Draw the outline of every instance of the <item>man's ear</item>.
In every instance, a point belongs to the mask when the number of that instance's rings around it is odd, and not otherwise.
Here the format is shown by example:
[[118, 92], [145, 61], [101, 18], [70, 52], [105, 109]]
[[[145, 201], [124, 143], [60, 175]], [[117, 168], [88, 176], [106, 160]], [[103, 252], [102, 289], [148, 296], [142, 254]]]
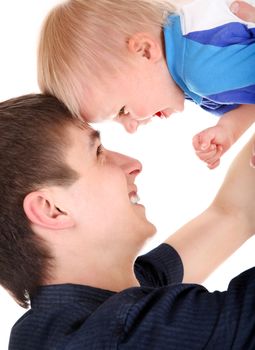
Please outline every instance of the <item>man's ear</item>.
[[25, 213], [27, 217], [31, 223], [45, 228], [58, 230], [61, 229], [66, 229], [74, 226], [74, 222], [68, 213], [63, 210], [57, 206], [53, 198], [49, 192], [41, 190], [43, 191], [35, 191], [28, 194], [25, 198], [23, 202], [23, 206]]
[[139, 32], [141, 33], [136, 33], [129, 38], [127, 42], [129, 52], [137, 54], [153, 62], [155, 62], [162, 58], [163, 53], [162, 52], [162, 48], [159, 40], [153, 35], [149, 33], [145, 33]]

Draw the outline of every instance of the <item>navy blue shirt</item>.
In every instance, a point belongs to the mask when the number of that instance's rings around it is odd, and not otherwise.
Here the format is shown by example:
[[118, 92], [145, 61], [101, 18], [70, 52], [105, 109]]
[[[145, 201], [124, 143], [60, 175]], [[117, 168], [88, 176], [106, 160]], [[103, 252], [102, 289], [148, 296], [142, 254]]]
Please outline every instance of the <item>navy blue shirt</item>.
[[203, 286], [192, 284], [182, 284], [183, 270], [181, 259], [173, 248], [166, 244], [162, 244], [151, 252], [137, 259], [135, 266], [135, 271], [142, 287], [129, 288], [118, 293], [82, 285], [66, 284], [45, 286], [40, 288], [37, 295], [31, 302], [31, 308], [13, 327], [10, 339], [9, 350], [114, 350], [118, 349], [141, 350], [168, 350], [172, 349], [187, 350], [198, 349], [225, 350], [229, 349], [242, 350], [255, 350], [255, 268], [248, 270], [232, 280], [227, 291], [210, 293]]

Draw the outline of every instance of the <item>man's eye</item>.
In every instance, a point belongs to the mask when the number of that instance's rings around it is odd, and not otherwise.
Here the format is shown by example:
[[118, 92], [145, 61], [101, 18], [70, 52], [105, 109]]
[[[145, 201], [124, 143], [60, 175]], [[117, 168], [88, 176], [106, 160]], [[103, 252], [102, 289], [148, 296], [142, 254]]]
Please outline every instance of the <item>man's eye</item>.
[[97, 156], [101, 155], [103, 152], [103, 146], [101, 145], [99, 145], [97, 149]]

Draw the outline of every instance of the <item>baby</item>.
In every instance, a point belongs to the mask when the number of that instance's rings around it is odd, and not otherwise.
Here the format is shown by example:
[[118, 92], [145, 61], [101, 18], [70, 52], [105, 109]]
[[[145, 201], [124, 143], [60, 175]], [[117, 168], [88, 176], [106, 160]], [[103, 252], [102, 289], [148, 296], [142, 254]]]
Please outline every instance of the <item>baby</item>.
[[227, 0], [195, 0], [177, 9], [167, 0], [69, 0], [55, 7], [48, 16], [42, 29], [38, 55], [38, 72], [39, 84], [43, 92], [54, 95], [64, 102], [74, 114], [92, 122], [113, 119], [122, 123], [128, 132], [134, 132], [140, 124], [147, 123], [154, 115], [166, 119], [173, 113], [183, 111], [185, 99], [191, 100], [206, 110], [221, 117], [216, 125], [201, 132], [193, 138], [193, 145], [198, 156], [212, 169], [219, 165], [220, 158], [255, 120], [255, 28], [255, 24], [243, 21], [234, 15], [229, 8], [232, 2]]

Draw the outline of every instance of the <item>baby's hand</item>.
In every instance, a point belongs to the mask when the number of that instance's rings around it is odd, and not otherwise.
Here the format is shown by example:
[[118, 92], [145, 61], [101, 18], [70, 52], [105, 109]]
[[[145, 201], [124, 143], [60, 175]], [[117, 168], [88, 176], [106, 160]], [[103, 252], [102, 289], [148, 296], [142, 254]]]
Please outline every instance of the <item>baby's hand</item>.
[[220, 159], [223, 154], [230, 148], [233, 143], [232, 137], [226, 129], [220, 125], [216, 125], [216, 126], [206, 129], [193, 137], [193, 146], [195, 150], [197, 155], [202, 161], [206, 162], [209, 169], [213, 169], [217, 167], [220, 163]]

